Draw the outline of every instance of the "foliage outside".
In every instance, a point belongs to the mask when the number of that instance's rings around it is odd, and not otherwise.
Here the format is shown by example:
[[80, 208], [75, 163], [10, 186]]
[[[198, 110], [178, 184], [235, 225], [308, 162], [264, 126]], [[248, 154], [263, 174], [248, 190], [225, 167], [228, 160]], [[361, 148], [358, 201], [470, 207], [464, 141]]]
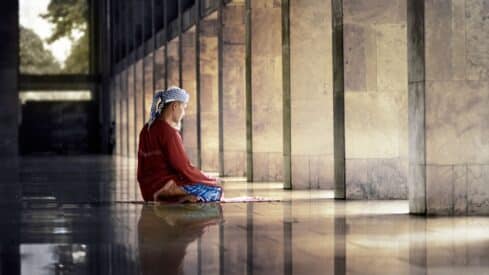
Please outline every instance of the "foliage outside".
[[72, 45], [71, 50], [63, 66], [55, 59], [53, 55], [48, 49], [44, 48], [42, 39], [33, 31], [21, 26], [20, 31], [20, 72], [27, 74], [83, 74], [88, 73], [89, 67], [89, 42], [87, 29], [88, 15], [88, 9], [86, 0], [51, 0], [46, 14], [40, 16], [53, 25], [53, 32], [51, 36], [47, 38], [45, 42], [52, 43], [64, 37], [71, 39]]

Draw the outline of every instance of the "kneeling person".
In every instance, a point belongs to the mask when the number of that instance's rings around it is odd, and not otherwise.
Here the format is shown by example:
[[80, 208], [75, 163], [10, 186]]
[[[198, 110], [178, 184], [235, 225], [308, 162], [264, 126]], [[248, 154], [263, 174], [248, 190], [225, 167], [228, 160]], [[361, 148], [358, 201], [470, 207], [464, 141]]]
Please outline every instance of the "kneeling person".
[[209, 177], [191, 164], [185, 152], [180, 134], [181, 122], [184, 116], [189, 97], [186, 91], [177, 87], [171, 87], [164, 91], [158, 91], [154, 96], [149, 120], [144, 126], [139, 135], [137, 178], [144, 201], [201, 202], [219, 201], [222, 196], [222, 188], [219, 184], [218, 179]]

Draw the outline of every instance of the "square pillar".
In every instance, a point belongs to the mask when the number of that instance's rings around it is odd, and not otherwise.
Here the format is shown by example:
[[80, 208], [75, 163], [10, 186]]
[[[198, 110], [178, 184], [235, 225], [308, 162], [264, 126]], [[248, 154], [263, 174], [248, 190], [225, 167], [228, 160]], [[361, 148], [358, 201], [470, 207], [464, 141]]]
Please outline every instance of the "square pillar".
[[154, 55], [155, 55], [154, 73], [155, 83], [155, 91], [158, 90], [162, 90], [166, 89], [166, 65], [165, 46], [163, 45], [155, 51]]
[[247, 38], [251, 40], [251, 88], [252, 96], [251, 103], [252, 107], [251, 114], [252, 127], [253, 181], [283, 181], [283, 147], [282, 102], [282, 56], [281, 5], [280, 1], [251, 1], [251, 37]]
[[375, 0], [365, 3], [361, 1], [343, 0], [344, 21], [344, 68], [345, 102], [346, 199], [407, 199], [408, 147], [408, 101], [406, 29], [406, 0]]
[[200, 65], [200, 91], [200, 101], [201, 119], [200, 123], [201, 147], [201, 167], [204, 171], [215, 172], [219, 172], [219, 133], [220, 129], [218, 115], [219, 110], [218, 87], [218, 16], [216, 11], [200, 21], [200, 27], [199, 40], [200, 47], [199, 51]]
[[178, 36], [167, 43], [167, 79], [167, 83], [168, 87], [166, 88], [173, 86], [179, 86], [180, 81], [179, 76], [180, 78], [179, 67], [179, 40]]
[[135, 126], [136, 120], [136, 107], [135, 76], [135, 64], [133, 64], [128, 67], [127, 72], [127, 129], [128, 127], [127, 133], [128, 147], [127, 152], [129, 157], [135, 157], [136, 147], [137, 146], [136, 141], [136, 124]]
[[13, 157], [18, 155], [18, 133], [20, 109], [20, 105], [18, 91], [18, 74], [19, 62], [18, 58], [19, 46], [19, 21], [18, 14], [19, 6], [18, 1], [7, 1], [1, 4], [0, 19], [0, 37], [2, 42], [0, 48], [0, 78], [2, 85], [2, 90], [0, 93], [0, 104], [2, 111], [0, 122], [0, 154], [5, 157]]
[[198, 141], [197, 137], [198, 133], [197, 128], [197, 107], [198, 103], [197, 94], [196, 63], [196, 31], [194, 26], [182, 34], [182, 56], [181, 60], [182, 64], [182, 87], [188, 92], [190, 97], [190, 101], [187, 106], [186, 115], [184, 119], [183, 132], [183, 138], [185, 149], [191, 161], [194, 165], [198, 165]]
[[246, 176], [246, 135], [245, 68], [245, 5], [243, 1], [231, 1], [222, 7], [221, 34], [221, 60], [220, 64], [222, 91], [222, 131], [223, 167], [222, 171], [224, 176]]
[[143, 125], [146, 123], [149, 118], [151, 106], [153, 98], [154, 92], [153, 79], [154, 75], [153, 71], [154, 71], [153, 59], [154, 53], [150, 53], [145, 57], [144, 62], [144, 100], [143, 121]]
[[139, 132], [141, 131], [144, 121], [144, 110], [145, 106], [144, 99], [145, 95], [144, 86], [144, 60], [140, 58], [135, 64], [135, 104], [136, 104], [135, 108], [136, 112], [135, 123], [135, 140], [136, 142], [135, 146], [136, 157], [139, 143]]
[[[332, 36], [331, 31], [332, 27], [331, 8], [331, 3], [320, 0], [301, 1], [295, 0], [289, 0], [289, 18], [284, 18], [284, 24], [289, 23], [290, 39], [289, 43], [290, 51], [290, 69], [284, 76], [284, 90], [287, 76], [289, 78], [290, 88], [290, 119], [286, 122], [287, 116], [284, 116], [284, 126], [290, 127], [290, 165], [290, 169], [291, 189], [333, 189], [334, 177], [333, 108]], [[284, 68], [286, 64], [284, 59]]]
[[416, 1], [410, 4], [409, 12], [410, 24], [409, 78], [410, 82], [410, 169], [410, 213], [437, 215], [489, 215], [489, 145], [487, 141], [489, 136], [489, 63], [487, 56], [489, 49], [489, 23], [486, 17], [489, 12], [489, 7], [485, 1], [475, 0], [451, 1]]
[[121, 104], [120, 99], [121, 95], [120, 80], [120, 74], [121, 73], [117, 74], [113, 77], [113, 90], [115, 118], [115, 143], [116, 141], [115, 148], [115, 153], [116, 155], [120, 155], [122, 154], [121, 129]]
[[119, 73], [120, 95], [119, 94], [120, 114], [120, 128], [121, 156], [128, 156], [128, 129], [127, 120], [128, 116], [127, 109], [128, 111], [127, 104], [127, 70], [123, 70], [123, 71]]

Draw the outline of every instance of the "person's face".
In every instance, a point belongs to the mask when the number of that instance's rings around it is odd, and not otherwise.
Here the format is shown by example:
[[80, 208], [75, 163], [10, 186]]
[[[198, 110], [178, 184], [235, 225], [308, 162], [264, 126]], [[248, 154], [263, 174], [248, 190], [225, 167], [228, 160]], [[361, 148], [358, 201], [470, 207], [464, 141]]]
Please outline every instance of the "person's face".
[[172, 106], [172, 111], [173, 121], [177, 123], [181, 122], [181, 121], [185, 115], [185, 110], [187, 106], [187, 104], [182, 102], [175, 102]]

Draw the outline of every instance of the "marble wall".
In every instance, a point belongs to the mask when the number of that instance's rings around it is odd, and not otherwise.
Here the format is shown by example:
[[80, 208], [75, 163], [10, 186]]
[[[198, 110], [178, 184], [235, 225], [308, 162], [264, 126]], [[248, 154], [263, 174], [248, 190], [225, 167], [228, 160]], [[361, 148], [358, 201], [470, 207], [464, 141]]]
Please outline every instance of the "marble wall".
[[425, 89], [426, 187], [426, 213], [431, 214], [444, 215], [489, 214], [489, 21], [486, 17], [489, 13], [489, 3], [483, 0], [437, 1], [431, 0], [425, 2], [425, 68], [426, 72]]
[[234, 1], [223, 7], [222, 12], [222, 84], [223, 96], [222, 100], [223, 134], [223, 173], [227, 176], [246, 176], [246, 129], [245, 63], [245, 7], [244, 2]]
[[219, 110], [218, 87], [218, 22], [217, 11], [210, 15], [201, 21], [199, 37], [200, 41], [200, 92], [201, 122], [200, 120], [201, 130], [201, 166], [204, 171], [211, 172], [219, 172], [219, 121], [218, 116]]
[[381, 0], [365, 1], [343, 0], [344, 16], [344, 57], [345, 103], [346, 183], [346, 199], [407, 199], [408, 145], [408, 104], [406, 22], [406, 0]]
[[334, 180], [333, 131], [332, 70], [331, 2], [319, 0], [296, 1], [292, 0], [290, 4], [290, 67], [291, 99], [291, 161], [292, 189], [332, 189]]
[[274, 0], [264, 0], [262, 1], [251, 1], [251, 60], [252, 120], [253, 168], [253, 181], [281, 181], [283, 177], [283, 155], [282, 80], [281, 1]]
[[197, 128], [197, 95], [196, 62], [196, 38], [195, 27], [193, 27], [182, 34], [182, 87], [189, 93], [190, 99], [189, 103], [187, 105], [186, 114], [183, 123], [183, 129], [182, 133], [185, 149], [191, 161], [194, 165], [198, 165], [198, 151]]

